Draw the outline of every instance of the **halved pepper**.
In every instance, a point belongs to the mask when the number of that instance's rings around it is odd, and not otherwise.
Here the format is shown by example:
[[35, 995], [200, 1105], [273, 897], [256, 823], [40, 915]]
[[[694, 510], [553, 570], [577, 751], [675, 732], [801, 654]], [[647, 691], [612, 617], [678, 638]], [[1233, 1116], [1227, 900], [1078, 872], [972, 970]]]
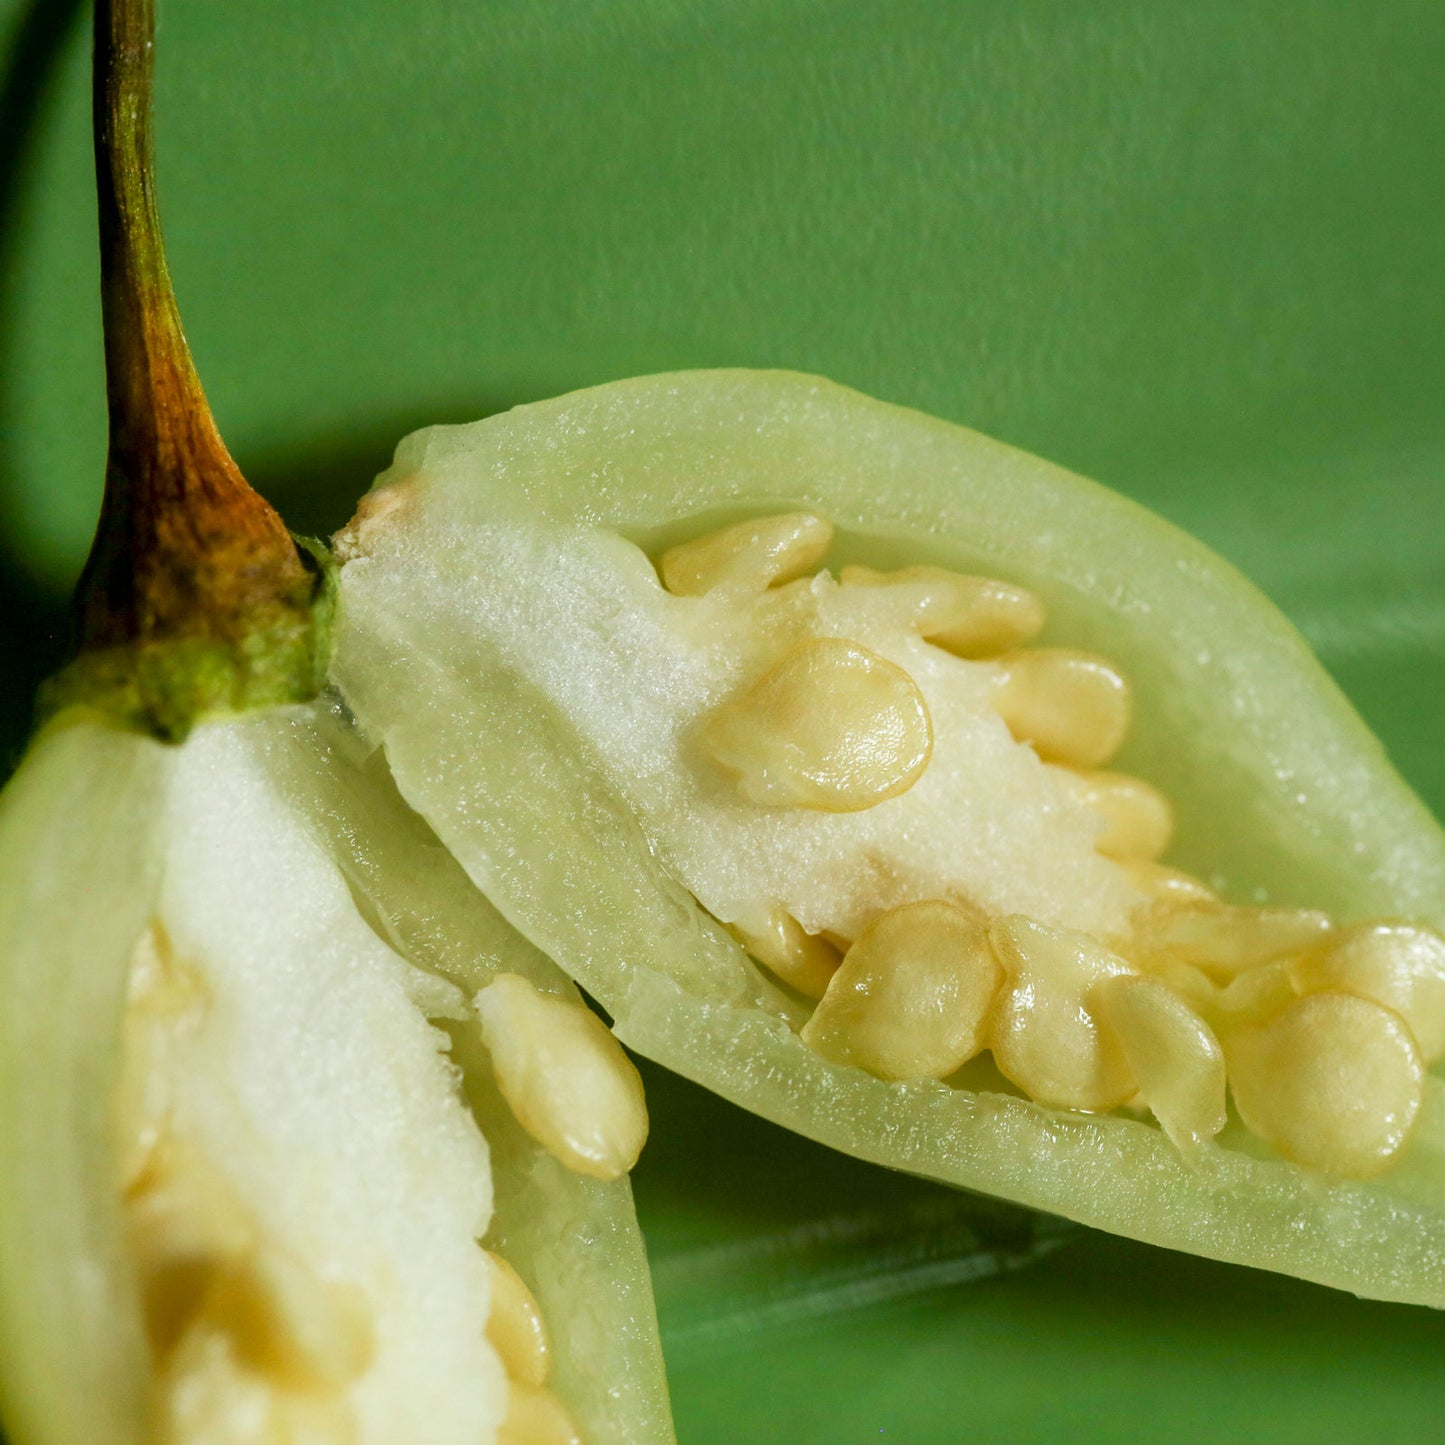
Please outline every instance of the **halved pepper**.
[[487, 905], [335, 714], [318, 704], [203, 725], [176, 747], [75, 712], [56, 718], [39, 737], [0, 805], [0, 915], [6, 1005], [0, 1025], [0, 1387], [7, 1430], [19, 1442], [299, 1438], [309, 1440], [535, 1438], [535, 1413], [558, 1440], [653, 1442], [672, 1438], [646, 1262], [622, 1160], [589, 1175], [569, 1166], [519, 1125], [480, 1038], [472, 1002], [499, 978], [594, 1023], [565, 979]]
[[47, 688], [47, 719], [0, 801], [0, 1407], [12, 1445], [190, 1445], [222, 1441], [296, 1445], [668, 1442], [672, 1436], [646, 1263], [626, 1177], [647, 1132], [640, 1080], [619, 1046], [558, 970], [508, 928], [399, 796], [379, 760], [322, 692], [331, 604], [328, 564], [249, 489], [218, 436], [183, 336], [159, 238], [149, 129], [154, 20], [149, 0], [99, 0], [96, 9], [96, 129], [111, 443], [101, 526], [76, 598], [78, 656]]
[[1445, 1181], [1439, 1080], [1429, 1072], [1445, 949], [1445, 838], [1287, 621], [1235, 570], [1175, 529], [1100, 487], [983, 437], [802, 375], [717, 371], [631, 380], [408, 438], [336, 546], [342, 564], [335, 680], [366, 732], [384, 745], [399, 788], [503, 913], [601, 1003], [628, 1045], [775, 1121], [870, 1160], [1025, 1203], [1155, 1243], [1296, 1274], [1370, 1296], [1445, 1305]]

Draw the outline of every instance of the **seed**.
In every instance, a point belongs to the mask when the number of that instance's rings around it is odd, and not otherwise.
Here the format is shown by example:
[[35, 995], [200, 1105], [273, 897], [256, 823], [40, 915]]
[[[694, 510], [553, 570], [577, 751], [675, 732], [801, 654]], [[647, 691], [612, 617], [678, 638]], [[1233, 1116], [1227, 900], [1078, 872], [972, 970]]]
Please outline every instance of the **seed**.
[[540, 1387], [548, 1377], [551, 1361], [551, 1344], [540, 1309], [534, 1296], [511, 1265], [493, 1252], [483, 1249], [489, 1267], [491, 1298], [486, 1334], [498, 1354], [509, 1377], [525, 1386]]
[[648, 1122], [640, 1076], [606, 1025], [583, 1005], [540, 993], [529, 981], [515, 974], [500, 974], [477, 995], [476, 1005], [500, 1090], [521, 1126], [566, 1167], [576, 1172], [606, 1179], [618, 1178], [632, 1168], [646, 1139]]
[[940, 900], [904, 905], [881, 916], [864, 930], [847, 954], [801, 1036], [814, 1049], [837, 1062], [856, 1065], [884, 1079], [941, 1078], [955, 1071], [985, 1047], [985, 1025], [1003, 976], [984, 929], [956, 907]]
[[1357, 925], [1345, 930], [1322, 950], [1294, 961], [1292, 975], [1295, 986], [1303, 993], [1332, 990], [1369, 998], [1394, 1010], [1406, 1021], [1427, 1064], [1445, 1055], [1445, 941], [1429, 927], [1387, 920]]
[[248, 1445], [359, 1445], [359, 1431], [351, 1403], [340, 1391], [282, 1391], [237, 1360], [231, 1339], [220, 1330], [200, 1325], [191, 1331], [179, 1352], [159, 1370], [152, 1432], [145, 1437], [154, 1445], [195, 1445], [244, 1441]]
[[1010, 653], [998, 660], [1003, 673], [993, 704], [1017, 740], [1033, 745], [1042, 759], [1082, 768], [1099, 768], [1111, 758], [1125, 738], [1130, 718], [1130, 694], [1125, 678], [1105, 659], [1089, 652], [1060, 648], [1033, 648]]
[[1254, 1132], [1296, 1163], [1351, 1178], [1370, 1178], [1384, 1170], [1404, 1146], [1421, 1108], [1425, 1074], [1418, 1050], [1402, 1018], [1380, 1004], [1343, 993], [1321, 991], [1295, 1000], [1269, 1021], [1228, 1032], [1224, 1041], [1230, 1081], [1241, 1119]]
[[698, 596], [720, 586], [756, 592], [814, 571], [832, 543], [833, 527], [826, 519], [811, 513], [801, 512], [745, 521], [674, 546], [664, 553], [659, 564], [665, 589], [677, 595]]
[[1125, 859], [1120, 865], [1145, 897], [1168, 903], [1217, 902], [1217, 895], [1204, 881], [1185, 871], [1146, 861]]
[[198, 1151], [172, 1136], [165, 1136], [152, 1151], [140, 1176], [132, 1183], [126, 1198], [127, 1231], [139, 1274], [147, 1333], [157, 1357], [166, 1357], [201, 1312], [222, 1274], [250, 1255], [256, 1244], [256, 1224], [223, 1178]]
[[921, 691], [902, 668], [850, 642], [829, 638], [800, 643], [758, 680], [724, 703], [704, 723], [697, 738], [704, 753], [735, 777], [743, 796], [760, 805], [807, 807], [829, 812], [859, 812], [907, 790], [923, 772], [933, 748], [931, 722]]
[[1118, 860], [1150, 862], [1158, 858], [1168, 845], [1173, 831], [1173, 809], [1164, 795], [1145, 781], [1127, 774], [1103, 771], [1080, 772], [1057, 767], [1053, 772], [1063, 780], [1080, 803], [1098, 815], [1103, 825], [1095, 838], [1095, 846], [1099, 853]]
[[238, 1358], [251, 1368], [296, 1389], [339, 1387], [358, 1377], [368, 1366], [374, 1353], [374, 1339], [364, 1294], [356, 1285], [321, 1281], [300, 1261], [275, 1246], [261, 1245], [246, 1259], [219, 1273], [205, 1306], [204, 1318], [234, 1339]]
[[989, 936], [1008, 979], [991, 1022], [991, 1042], [995, 1060], [1003, 1075], [1037, 1101], [1061, 1108], [1104, 1110], [1119, 1106], [1136, 1092], [1137, 1085], [1119, 1041], [1094, 1011], [1094, 990], [1105, 979], [1130, 973], [1129, 966], [1086, 934], [1048, 927], [1016, 914], [994, 922]]
[[1120, 975], [1106, 980], [1098, 989], [1101, 1010], [1115, 1032], [1144, 1099], [1167, 1135], [1183, 1151], [1214, 1137], [1226, 1123], [1225, 1057], [1214, 1034], [1202, 1017], [1171, 989], [1158, 979]]
[[813, 999], [822, 998], [841, 961], [843, 950], [825, 937], [807, 933], [797, 921], [781, 907], [772, 907], [754, 918], [728, 925], [730, 930], [754, 957], [785, 983], [804, 996]]
[[510, 1388], [508, 1413], [496, 1436], [497, 1445], [581, 1445], [581, 1435], [566, 1409], [552, 1391], [513, 1384]]
[[1245, 970], [1231, 979], [1225, 987], [1216, 991], [1215, 997], [1220, 1015], [1232, 1025], [1244, 1022], [1259, 1023], [1274, 1015], [1298, 995], [1293, 981], [1291, 960], [1283, 959]]
[[1145, 947], [1166, 949], [1187, 962], [1228, 975], [1317, 947], [1332, 928], [1326, 913], [1303, 909], [1199, 904], [1161, 911], [1143, 931]]
[[839, 576], [842, 585], [887, 588], [908, 600], [913, 612], [913, 626], [921, 637], [964, 658], [991, 657], [1028, 641], [1042, 629], [1047, 616], [1042, 600], [1029, 590], [992, 579], [962, 574], [931, 566], [915, 565], [891, 572], [881, 572], [865, 566], [851, 565], [843, 568]]

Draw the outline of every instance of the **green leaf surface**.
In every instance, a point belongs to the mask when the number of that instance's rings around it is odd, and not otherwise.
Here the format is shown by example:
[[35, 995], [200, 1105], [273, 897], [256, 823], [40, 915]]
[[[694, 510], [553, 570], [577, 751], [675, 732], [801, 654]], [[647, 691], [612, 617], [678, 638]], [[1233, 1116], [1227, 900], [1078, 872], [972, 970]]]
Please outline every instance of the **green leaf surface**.
[[[1433, 0], [1354, 4], [1035, 0], [411, 0], [161, 4], [158, 122], [162, 205], [182, 313], [217, 416], [243, 467], [303, 532], [338, 525], [402, 432], [628, 374], [706, 364], [798, 367], [967, 424], [1109, 482], [1195, 532], [1257, 579], [1301, 626], [1427, 802], [1445, 807], [1438, 701], [1445, 693], [1445, 291], [1439, 259], [1445, 246], [1445, 9]], [[635, 1182], [658, 1277], [681, 1438], [690, 1442], [1010, 1439], [1423, 1439], [1436, 1431], [1445, 1320], [1086, 1234], [1020, 1271], [898, 1298], [838, 1287], [849, 1271], [818, 1240], [874, 1237], [903, 1281], [907, 1241], [979, 1229], [957, 1196], [846, 1162], [650, 1073], [656, 1130]], [[84, 27], [73, 0], [0, 1], [0, 722], [7, 751], [19, 746], [32, 682], [56, 657], [61, 600], [86, 546], [101, 483], [104, 434]]]

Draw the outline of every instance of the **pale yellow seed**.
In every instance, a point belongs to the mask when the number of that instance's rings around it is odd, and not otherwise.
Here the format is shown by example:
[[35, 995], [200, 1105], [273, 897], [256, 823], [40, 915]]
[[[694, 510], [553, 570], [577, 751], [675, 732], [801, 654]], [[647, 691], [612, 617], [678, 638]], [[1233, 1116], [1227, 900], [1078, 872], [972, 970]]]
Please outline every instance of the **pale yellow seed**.
[[1121, 860], [1120, 865], [1136, 888], [1148, 898], [1167, 903], [1218, 902], [1217, 895], [1204, 881], [1185, 871], [1152, 862], [1133, 860]]
[[998, 1068], [1011, 1082], [1039, 1102], [1062, 1108], [1104, 1110], [1116, 1107], [1134, 1095], [1138, 1086], [1117, 1038], [1095, 1011], [1095, 989], [1106, 979], [1132, 972], [1127, 964], [1086, 934], [1047, 927], [1018, 914], [995, 921], [990, 930], [991, 940], [1007, 979], [991, 1022], [990, 1041]]
[[773, 907], [727, 926], [749, 952], [782, 981], [804, 996], [815, 1000], [822, 998], [841, 961], [843, 949], [826, 937], [807, 933], [794, 917], [780, 907]]
[[1142, 971], [1150, 977], [1158, 979], [1207, 1019], [1215, 1016], [1219, 1005], [1220, 988], [1201, 970], [1167, 954], [1156, 954], [1144, 957], [1141, 965]]
[[1231, 1025], [1247, 1022], [1257, 1023], [1275, 1015], [1298, 995], [1293, 981], [1291, 959], [1281, 959], [1248, 969], [1236, 975], [1214, 994], [1219, 1017]]
[[1301, 993], [1333, 990], [1369, 998], [1394, 1010], [1406, 1020], [1427, 1064], [1445, 1055], [1445, 939], [1426, 926], [1396, 921], [1377, 921], [1347, 928], [1322, 950], [1296, 960], [1291, 971], [1294, 983]]
[[1173, 832], [1173, 810], [1167, 798], [1145, 780], [1123, 773], [1053, 768], [1053, 775], [1059, 778], [1082, 805], [1098, 816], [1101, 826], [1095, 838], [1095, 848], [1104, 856], [1122, 861], [1152, 862], [1165, 851]]
[[178, 958], [162, 923], [157, 919], [143, 932], [132, 953], [127, 983], [127, 999], [122, 1018], [122, 1063], [113, 1098], [113, 1111], [120, 1164], [119, 1177], [122, 1190], [129, 1189], [140, 1177], [167, 1127], [172, 1105], [173, 1074], [168, 1062], [179, 1038], [199, 1024], [209, 1004], [209, 991], [198, 969]]
[[1145, 947], [1165, 949], [1185, 961], [1227, 976], [1278, 959], [1317, 948], [1331, 930], [1331, 921], [1325, 913], [1306, 909], [1198, 904], [1162, 910], [1141, 930]]
[[886, 573], [861, 565], [843, 567], [839, 577], [842, 585], [886, 588], [909, 603], [916, 632], [931, 643], [965, 658], [991, 657], [1027, 642], [1042, 629], [1047, 615], [1041, 599], [1029, 590], [993, 579], [962, 574], [937, 567], [917, 565]]
[[1386, 1170], [1407, 1142], [1423, 1099], [1425, 1070], [1405, 1021], [1392, 1011], [1372, 1001], [1341, 993], [1321, 992], [1296, 999], [1269, 1021], [1228, 1032], [1224, 1040], [1230, 1082], [1241, 1119], [1250, 1129], [1295, 1163], [1350, 1178], [1370, 1178]]
[[551, 1367], [551, 1343], [539, 1306], [534, 1296], [511, 1265], [492, 1251], [482, 1250], [489, 1267], [491, 1299], [486, 1335], [498, 1354], [509, 1377], [522, 1385], [537, 1388], [545, 1383]]
[[1131, 709], [1129, 689], [1121, 673], [1107, 660], [1090, 652], [1059, 648], [1033, 648], [1010, 653], [999, 659], [1000, 680], [993, 704], [1017, 740], [1033, 745], [1042, 759], [1081, 768], [1099, 768], [1118, 750], [1127, 732]]
[[256, 1223], [218, 1171], [198, 1151], [172, 1136], [161, 1138], [139, 1177], [132, 1182], [125, 1201], [127, 1233], [139, 1276], [146, 1328], [154, 1351], [161, 1358], [173, 1349], [204, 1307], [222, 1274], [243, 1262], [257, 1246]]
[[876, 919], [854, 942], [801, 1035], [805, 1043], [833, 1061], [855, 1065], [885, 1079], [943, 1078], [983, 1050], [988, 1014], [1004, 978], [984, 928], [952, 904], [928, 900], [897, 908]]
[[273, 1246], [264, 1245], [218, 1275], [203, 1310], [204, 1319], [233, 1338], [238, 1358], [253, 1370], [291, 1388], [338, 1388], [362, 1374], [374, 1355], [374, 1333], [363, 1290], [351, 1283], [322, 1281], [298, 1259]]
[[496, 1436], [497, 1445], [581, 1445], [582, 1437], [570, 1414], [552, 1391], [513, 1384], [509, 1390], [508, 1413]]
[[357, 1445], [360, 1437], [351, 1403], [342, 1391], [278, 1390], [272, 1381], [258, 1375], [237, 1359], [231, 1339], [222, 1332], [206, 1325], [193, 1328], [182, 1347], [157, 1373], [152, 1431], [146, 1438], [153, 1445], [322, 1445]]
[[641, 1080], [637, 1071], [605, 1024], [583, 1005], [539, 992], [529, 981], [515, 974], [500, 974], [477, 995], [476, 1005], [500, 1090], [519, 1123], [539, 1143], [572, 1171], [605, 1179], [617, 1178], [632, 1168], [646, 1140], [648, 1121]]
[[930, 718], [921, 692], [904, 669], [850, 642], [829, 638], [800, 643], [766, 674], [718, 707], [698, 730], [698, 744], [704, 754], [734, 778], [744, 797], [759, 805], [803, 807], [838, 813], [864, 810], [908, 790], [925, 769], [933, 746]]
[[757, 592], [809, 573], [820, 564], [832, 540], [833, 526], [817, 514], [802, 512], [745, 521], [674, 546], [664, 553], [658, 565], [664, 586], [675, 595], [698, 596], [720, 586]]
[[1212, 1030], [1199, 1013], [1164, 983], [1152, 978], [1120, 975], [1105, 980], [1097, 989], [1102, 1012], [1115, 1032], [1143, 1098], [1170, 1139], [1182, 1150], [1191, 1150], [1218, 1134], [1226, 1122], [1226, 1081], [1224, 1055]]

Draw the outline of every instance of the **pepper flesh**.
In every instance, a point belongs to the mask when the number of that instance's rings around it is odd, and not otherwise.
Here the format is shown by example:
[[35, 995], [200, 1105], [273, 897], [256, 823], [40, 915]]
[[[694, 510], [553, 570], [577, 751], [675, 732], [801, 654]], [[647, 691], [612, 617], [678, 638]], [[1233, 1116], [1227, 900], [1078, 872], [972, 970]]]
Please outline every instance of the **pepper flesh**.
[[[468, 428], [437, 428], [409, 439], [343, 539], [342, 618], [333, 673], [362, 722], [384, 740], [400, 788], [499, 907], [600, 1000], [631, 1045], [771, 1118], [864, 1157], [1036, 1205], [1146, 1240], [1290, 1272], [1366, 1294], [1445, 1305], [1445, 1193], [1440, 1172], [1438, 1081], [1427, 1081], [1424, 1118], [1401, 1162], [1378, 1182], [1328, 1182], [1234, 1137], [1188, 1162], [1158, 1129], [1132, 1118], [1047, 1109], [978, 1077], [889, 1083], [820, 1058], [796, 1038], [797, 1002], [762, 974], [650, 852], [646, 780], [622, 786], [579, 739], [545, 684], [546, 661], [509, 657], [505, 599], [487, 596], [487, 528], [601, 528], [641, 543], [651, 553], [745, 515], [807, 509], [840, 527], [840, 557], [880, 567], [929, 563], [1025, 585], [1048, 603], [1052, 629], [1042, 641], [1104, 650], [1135, 686], [1136, 727], [1120, 763], [1160, 787], [1178, 809], [1178, 839], [1171, 858], [1237, 898], [1325, 908], [1342, 920], [1405, 916], [1439, 926], [1445, 894], [1443, 837], [1288, 624], [1230, 567], [1156, 518], [1091, 484], [981, 437], [805, 377], [717, 372], [652, 378], [580, 393]], [[582, 609], [570, 620], [584, 635], [592, 620]]]

